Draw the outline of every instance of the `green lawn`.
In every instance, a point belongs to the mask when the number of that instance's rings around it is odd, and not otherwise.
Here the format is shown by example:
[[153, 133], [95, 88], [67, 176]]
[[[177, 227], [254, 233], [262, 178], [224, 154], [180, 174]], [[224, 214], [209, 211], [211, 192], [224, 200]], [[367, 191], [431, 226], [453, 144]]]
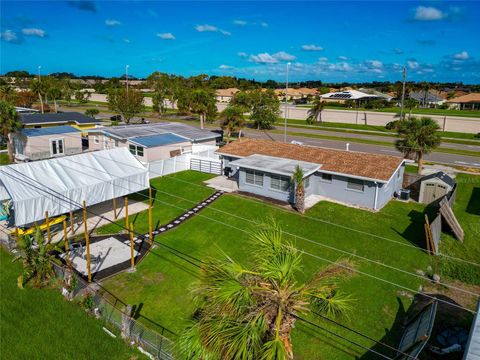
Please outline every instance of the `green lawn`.
[[9, 158], [7, 153], [0, 153], [0, 165], [8, 165], [10, 163]]
[[145, 358], [139, 352], [131, 348], [119, 338], [113, 339], [102, 330], [102, 323], [87, 315], [79, 306], [65, 300], [58, 290], [27, 288], [21, 291], [17, 286], [17, 278], [21, 272], [21, 263], [12, 263], [12, 257], [4, 249], [0, 248], [0, 335], [1, 359], [6, 360], [29, 359], [48, 359], [75, 360], [82, 359], [109, 360], [136, 359]]
[[[298, 247], [311, 254], [331, 261], [348, 256], [328, 247], [336, 247], [341, 250], [378, 261], [412, 272], [421, 269], [425, 270], [433, 259], [413, 246], [424, 242], [423, 223], [424, 205], [391, 201], [379, 214], [326, 202], [319, 203], [304, 216], [266, 203], [237, 195], [226, 194], [200, 213], [176, 229], [156, 238], [156, 240], [193, 257], [201, 259], [222, 256], [222, 252], [244, 263], [248, 263], [250, 248], [246, 231], [255, 227], [255, 222], [274, 217], [286, 231], [296, 236], [292, 239]], [[189, 292], [197, 277], [198, 268], [187, 261], [159, 246], [154, 249], [138, 266], [136, 273], [123, 273], [105, 281], [105, 287], [130, 304], [142, 304], [143, 314], [176, 333], [184, 327], [193, 311], [192, 297]], [[349, 320], [343, 319], [344, 323], [375, 338], [396, 345], [399, 339], [398, 329], [390, 331], [400, 306], [408, 307], [411, 301], [399, 288], [359, 273], [341, 287], [356, 299], [355, 308]], [[323, 334], [315, 334], [306, 325], [298, 323], [294, 333], [294, 345], [298, 359], [346, 359], [365, 352], [337, 342]], [[202, 196], [195, 193], [209, 190], [192, 184], [200, 184], [205, 175], [188, 171], [154, 181], [161, 189], [195, 201]], [[357, 262], [360, 271], [391, 281], [414, 290], [418, 288], [422, 280], [369, 262], [351, 257]], [[306, 279], [327, 263], [305, 253], [301, 279]], [[170, 217], [177, 215], [179, 210], [173, 206], [188, 207], [194, 204], [177, 200], [172, 206], [162, 203], [157, 203], [165, 214], [170, 206]], [[352, 334], [318, 319], [312, 319], [323, 326], [352, 338]], [[356, 341], [371, 347], [372, 342], [355, 336]], [[299, 237], [309, 238], [319, 244], [309, 242]], [[161, 198], [171, 203], [174, 199]]]

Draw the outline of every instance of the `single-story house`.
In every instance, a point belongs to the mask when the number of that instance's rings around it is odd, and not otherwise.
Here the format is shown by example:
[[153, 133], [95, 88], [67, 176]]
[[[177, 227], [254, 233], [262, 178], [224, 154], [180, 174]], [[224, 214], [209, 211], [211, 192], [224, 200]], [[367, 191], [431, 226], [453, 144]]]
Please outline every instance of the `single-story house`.
[[348, 100], [352, 100], [358, 102], [356, 103], [365, 102], [371, 100], [382, 100], [382, 97], [374, 94], [368, 94], [364, 92], [356, 90], [347, 90], [343, 91], [331, 92], [321, 95], [321, 99], [328, 102], [336, 102], [343, 103]]
[[101, 123], [101, 121], [77, 112], [65, 112], [61, 113], [46, 113], [20, 114], [19, 119], [25, 128], [39, 128], [51, 126], [70, 125], [78, 129], [83, 130], [94, 128]]
[[16, 161], [33, 161], [82, 153], [82, 132], [78, 129], [68, 125], [62, 125], [60, 126], [54, 126], [38, 128], [25, 128], [13, 135], [13, 144]]
[[119, 126], [99, 128], [90, 130], [88, 134], [88, 146], [89, 150], [97, 150], [114, 148], [119, 147], [128, 147], [131, 153], [137, 157], [137, 159], [143, 162], [149, 162], [166, 159], [188, 152], [191, 152], [193, 147], [197, 145], [216, 145], [217, 141], [222, 135], [205, 129], [199, 129], [180, 123], [173, 123], [164, 122], [151, 124]]
[[388, 101], [390, 101], [395, 97], [390, 94], [380, 92], [374, 89], [365, 88], [361, 88], [358, 90], [364, 93], [377, 96], [382, 99]]
[[395, 156], [338, 150], [264, 140], [245, 139], [232, 142], [216, 151], [222, 157], [224, 169], [237, 181], [240, 191], [267, 197], [284, 202], [294, 203], [294, 187], [291, 180], [292, 174], [298, 164], [303, 170], [306, 201], [309, 202], [309, 197], [320, 200], [325, 199], [346, 204], [374, 210], [379, 210], [389, 202], [391, 198], [397, 195], [402, 185], [404, 169], [404, 159]]
[[235, 88], [230, 88], [226, 89], [220, 89], [216, 90], [216, 101], [219, 102], [229, 103], [235, 94], [240, 91], [239, 89]]
[[448, 194], [455, 186], [455, 180], [446, 174], [440, 171], [441, 172], [434, 173], [424, 177], [420, 180], [419, 201], [421, 203], [429, 204], [435, 201]]
[[[294, 88], [288, 88], [288, 92], [287, 97], [288, 95], [288, 100], [300, 99], [304, 97], [302, 93], [298, 90]], [[282, 101], [284, 102], [287, 91], [284, 87], [280, 89], [275, 89], [274, 92], [277, 97]]]
[[442, 105], [445, 101], [445, 100], [438, 92], [430, 91], [415, 91], [409, 93], [409, 98], [413, 99], [417, 101], [423, 106], [425, 107], [430, 106], [435, 106]]
[[451, 108], [453, 108], [461, 110], [479, 110], [480, 108], [480, 93], [471, 93], [469, 94], [453, 98], [447, 101]]

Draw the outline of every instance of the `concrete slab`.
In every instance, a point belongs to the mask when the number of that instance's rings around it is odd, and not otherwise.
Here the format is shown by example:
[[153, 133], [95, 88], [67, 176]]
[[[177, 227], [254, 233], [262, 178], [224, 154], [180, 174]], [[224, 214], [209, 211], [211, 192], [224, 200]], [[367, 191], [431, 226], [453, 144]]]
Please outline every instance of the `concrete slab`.
[[216, 177], [208, 180], [204, 182], [207, 186], [215, 189], [230, 193], [238, 191], [238, 185], [236, 180], [227, 178], [224, 176], [218, 176]]

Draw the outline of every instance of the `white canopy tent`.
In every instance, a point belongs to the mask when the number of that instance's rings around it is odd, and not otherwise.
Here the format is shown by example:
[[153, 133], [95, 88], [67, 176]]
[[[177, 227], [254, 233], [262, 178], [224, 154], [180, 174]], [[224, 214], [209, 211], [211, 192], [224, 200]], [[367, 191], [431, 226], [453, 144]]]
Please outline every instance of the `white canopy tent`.
[[89, 206], [149, 188], [148, 170], [125, 148], [112, 149], [39, 161], [4, 166], [0, 167], [0, 195], [4, 194], [2, 200], [11, 200], [13, 205], [14, 222], [16, 226], [21, 226], [45, 219], [45, 212], [48, 211], [49, 216], [57, 216], [82, 207], [83, 200]]

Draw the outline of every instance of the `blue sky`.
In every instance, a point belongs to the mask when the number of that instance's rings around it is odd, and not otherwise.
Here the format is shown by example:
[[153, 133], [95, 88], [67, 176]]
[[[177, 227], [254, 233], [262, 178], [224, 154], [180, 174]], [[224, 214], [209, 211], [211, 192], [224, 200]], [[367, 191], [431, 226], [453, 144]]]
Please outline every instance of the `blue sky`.
[[36, 73], [39, 65], [43, 74], [64, 71], [84, 75], [119, 76], [125, 72], [125, 64], [129, 65], [131, 74], [142, 77], [156, 71], [187, 75], [206, 73], [212, 75], [231, 75], [262, 80], [270, 79], [284, 80], [286, 63], [290, 61], [290, 81], [306, 80], [339, 81], [401, 80], [402, 66], [407, 65], [409, 79], [433, 81], [462, 81], [466, 83], [480, 83], [480, 2], [440, 1], [415, 2], [405, 1], [350, 2], [346, 1], [276, 2], [238, 2], [228, 1], [220, 2], [92, 1], [5, 1], [1, 0], [1, 72], [23, 69]]

